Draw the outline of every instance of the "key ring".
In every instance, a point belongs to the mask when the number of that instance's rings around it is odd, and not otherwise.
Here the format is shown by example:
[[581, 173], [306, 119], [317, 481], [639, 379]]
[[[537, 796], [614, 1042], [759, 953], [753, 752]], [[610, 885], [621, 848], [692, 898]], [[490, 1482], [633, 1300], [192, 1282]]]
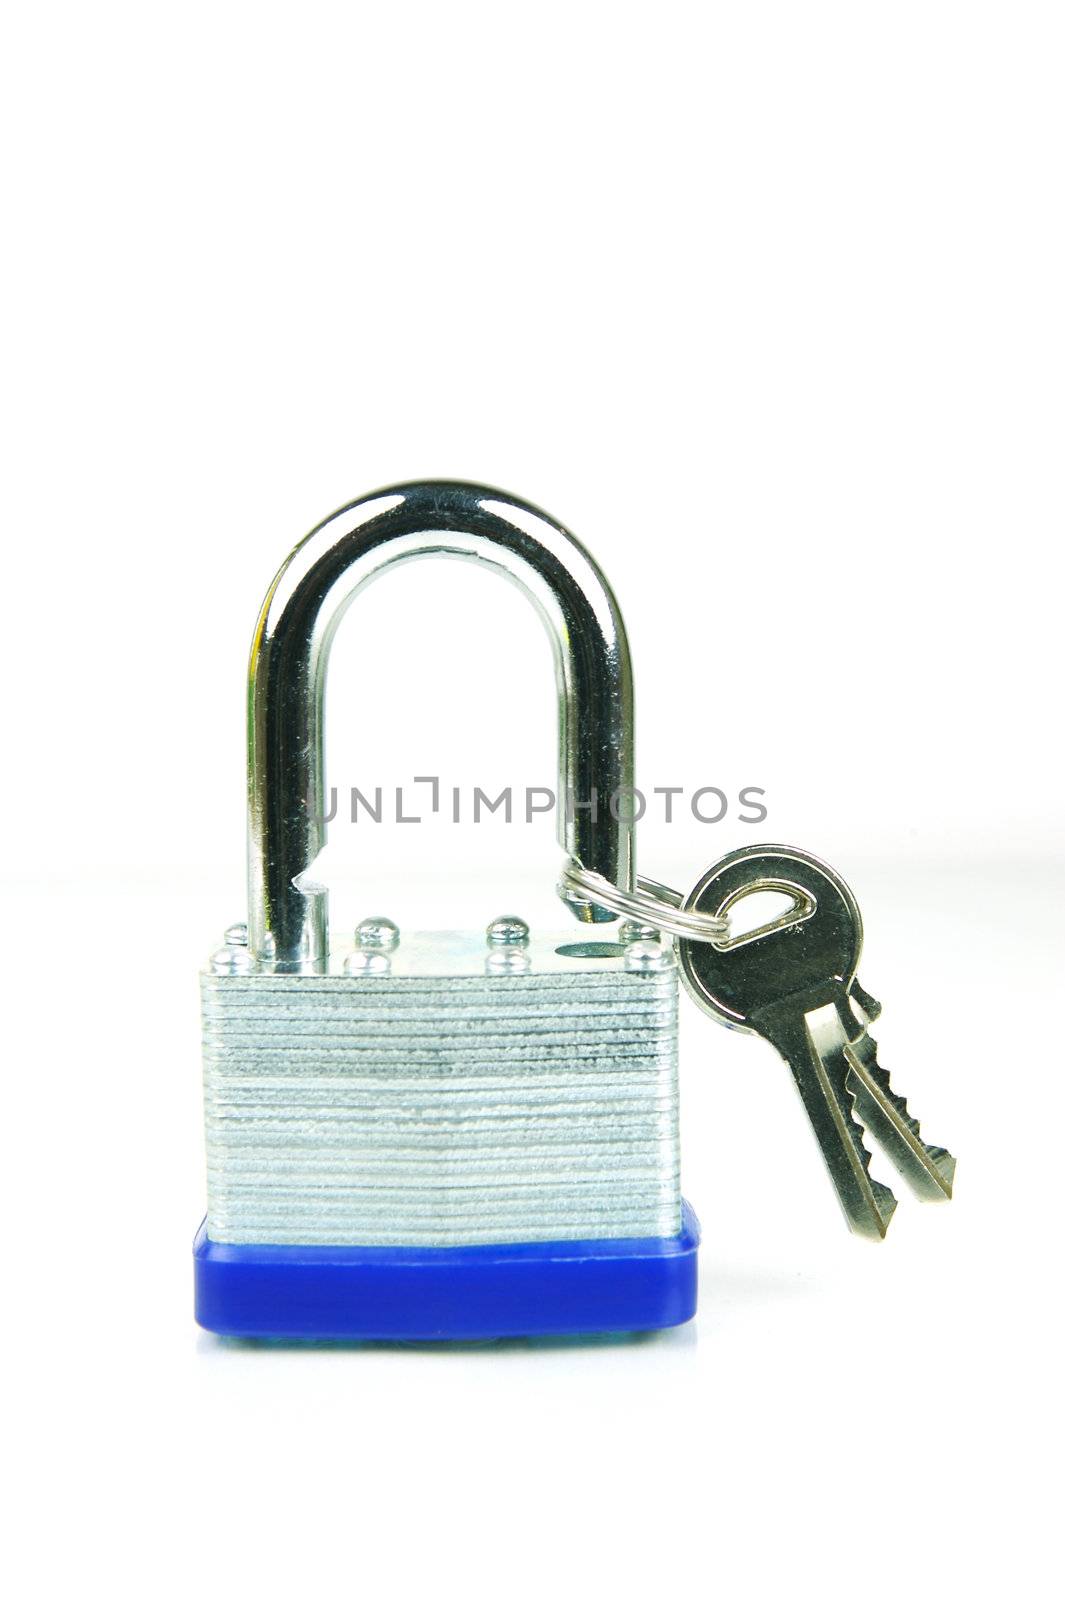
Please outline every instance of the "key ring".
[[639, 877], [634, 891], [623, 890], [601, 875], [585, 868], [572, 858], [563, 871], [559, 884], [560, 892], [583, 898], [617, 914], [648, 925], [671, 936], [713, 944], [728, 936], [727, 918], [682, 909], [683, 896], [651, 878]]

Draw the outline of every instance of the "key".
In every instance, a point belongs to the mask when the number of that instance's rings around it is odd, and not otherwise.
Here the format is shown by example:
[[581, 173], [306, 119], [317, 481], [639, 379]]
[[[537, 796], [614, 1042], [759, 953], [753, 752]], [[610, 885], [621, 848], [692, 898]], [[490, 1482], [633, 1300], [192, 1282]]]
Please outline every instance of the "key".
[[851, 1007], [849, 991], [859, 961], [862, 934], [860, 913], [852, 895], [836, 874], [806, 854], [785, 848], [752, 847], [733, 853], [711, 868], [688, 897], [685, 908], [725, 916], [742, 898], [765, 889], [787, 894], [791, 908], [771, 923], [715, 944], [681, 940], [679, 951], [682, 976], [696, 1003], [729, 1025], [767, 1037], [788, 1063], [850, 1228], [863, 1236], [883, 1238], [896, 1205], [893, 1193], [869, 1175], [869, 1158], [854, 1111], [847, 1044], [863, 1030]]
[[955, 1162], [946, 1150], [925, 1145], [904, 1101], [892, 1093], [888, 1076], [878, 1065], [867, 1025], [881, 1007], [855, 980], [862, 944], [861, 914], [851, 892], [835, 871], [807, 853], [789, 847], [755, 846], [732, 853], [707, 872], [685, 902], [685, 909], [726, 916], [740, 900], [763, 889], [786, 893], [791, 901], [789, 909], [770, 923], [713, 944], [681, 939], [678, 948], [682, 977], [696, 1004], [728, 1026], [766, 1037], [788, 1062], [849, 1225], [855, 1233], [876, 1239], [884, 1238], [897, 1202], [891, 1190], [872, 1177], [857, 1113], [920, 1195], [949, 1199]]

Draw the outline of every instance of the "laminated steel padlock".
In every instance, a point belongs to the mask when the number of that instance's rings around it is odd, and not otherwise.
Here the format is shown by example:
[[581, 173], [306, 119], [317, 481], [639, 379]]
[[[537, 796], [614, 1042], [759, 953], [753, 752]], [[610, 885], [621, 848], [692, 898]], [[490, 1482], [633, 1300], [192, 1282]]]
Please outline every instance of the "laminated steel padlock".
[[[248, 1337], [428, 1339], [648, 1329], [682, 1323], [695, 1313], [698, 1225], [680, 1195], [677, 1060], [677, 965], [672, 946], [630, 922], [614, 930], [615, 912], [571, 887], [587, 874], [625, 899], [637, 889], [632, 825], [625, 806], [606, 802], [633, 789], [633, 697], [628, 643], [617, 603], [598, 566], [565, 529], [532, 506], [478, 485], [438, 482], [402, 485], [351, 504], [314, 530], [283, 564], [264, 601], [252, 643], [248, 699], [249, 900], [246, 929], [236, 925], [201, 977], [209, 1211], [195, 1245], [197, 1320], [217, 1332]], [[327, 657], [336, 628], [356, 593], [393, 564], [431, 554], [481, 561], [520, 585], [543, 617], [553, 644], [559, 708], [559, 834], [571, 877], [562, 898], [586, 929], [548, 938], [511, 916], [469, 935], [415, 934], [378, 917], [361, 924], [353, 941], [329, 937], [327, 895], [300, 879], [325, 844], [323, 709]]]

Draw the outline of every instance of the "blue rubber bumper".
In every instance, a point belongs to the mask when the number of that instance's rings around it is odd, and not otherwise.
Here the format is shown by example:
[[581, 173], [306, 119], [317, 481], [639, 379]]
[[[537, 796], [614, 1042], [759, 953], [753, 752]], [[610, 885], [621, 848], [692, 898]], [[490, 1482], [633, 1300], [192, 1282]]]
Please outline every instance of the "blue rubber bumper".
[[295, 1340], [472, 1340], [513, 1336], [573, 1335], [662, 1329], [688, 1321], [696, 1312], [699, 1227], [695, 1213], [684, 1203], [681, 1232], [671, 1237], [436, 1248], [342, 1247], [220, 1244], [208, 1239], [204, 1223], [194, 1245], [196, 1321], [206, 1329], [225, 1336]]

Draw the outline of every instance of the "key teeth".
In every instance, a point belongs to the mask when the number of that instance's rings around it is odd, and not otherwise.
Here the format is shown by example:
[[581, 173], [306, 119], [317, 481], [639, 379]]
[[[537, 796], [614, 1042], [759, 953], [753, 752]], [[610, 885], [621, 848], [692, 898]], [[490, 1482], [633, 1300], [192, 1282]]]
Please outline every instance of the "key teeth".
[[[909, 1112], [907, 1098], [892, 1091], [889, 1071], [879, 1064], [876, 1042], [867, 1030], [865, 1036], [865, 1054], [862, 1063], [864, 1069], [925, 1151], [939, 1175], [943, 1190], [942, 1199], [952, 1199], [956, 1160], [946, 1148], [928, 1144], [921, 1138], [920, 1121]], [[849, 1086], [853, 1084], [852, 1099], [857, 1095], [859, 1082], [852, 1066], [848, 1081]], [[930, 1194], [924, 1198], [935, 1198]]]
[[850, 1117], [853, 1144], [859, 1153], [875, 1204], [875, 1215], [874, 1230], [851, 1229], [862, 1236], [881, 1242], [885, 1237], [898, 1204], [894, 1191], [871, 1175], [871, 1153], [865, 1142], [866, 1127], [859, 1116], [855, 1090], [852, 1086], [854, 1076], [852, 1072], [847, 1075], [845, 1088], [850, 1102]]
[[909, 1112], [906, 1097], [898, 1095], [892, 1090], [889, 1072], [879, 1064], [876, 1053], [876, 1042], [870, 1037], [869, 1041], [872, 1048], [872, 1057], [869, 1067], [870, 1075], [904, 1120], [916, 1139], [921, 1142], [942, 1178], [948, 1199], [952, 1197], [953, 1182], [956, 1165], [956, 1159], [943, 1147], [929, 1145], [921, 1138], [920, 1121]]

